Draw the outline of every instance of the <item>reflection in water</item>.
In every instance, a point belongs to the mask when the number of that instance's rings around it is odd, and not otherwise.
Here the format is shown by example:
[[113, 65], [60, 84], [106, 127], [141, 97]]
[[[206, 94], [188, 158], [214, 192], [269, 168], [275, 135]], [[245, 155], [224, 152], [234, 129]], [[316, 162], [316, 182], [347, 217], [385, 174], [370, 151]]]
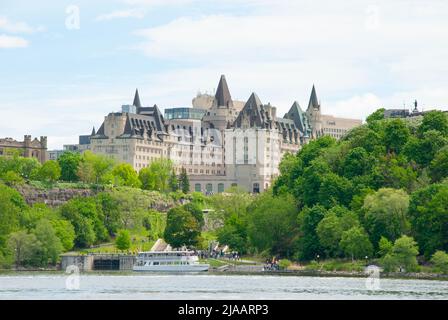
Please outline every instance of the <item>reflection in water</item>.
[[75, 290], [66, 288], [67, 275], [62, 273], [12, 273], [0, 275], [0, 299], [448, 299], [448, 282], [441, 281], [417, 280], [381, 279], [379, 289], [375, 290], [369, 290], [365, 278], [339, 278], [283, 276], [191, 274], [186, 275], [125, 273], [88, 274], [80, 275], [79, 282], [79, 288]]

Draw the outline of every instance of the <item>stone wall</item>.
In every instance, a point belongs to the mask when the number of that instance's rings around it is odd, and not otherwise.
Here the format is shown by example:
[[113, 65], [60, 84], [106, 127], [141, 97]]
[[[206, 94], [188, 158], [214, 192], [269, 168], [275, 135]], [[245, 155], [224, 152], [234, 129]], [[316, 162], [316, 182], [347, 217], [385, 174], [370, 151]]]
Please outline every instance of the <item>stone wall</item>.
[[51, 207], [55, 207], [59, 206], [76, 197], [87, 197], [95, 195], [97, 192], [91, 189], [66, 189], [56, 188], [45, 190], [47, 189], [41, 189], [25, 184], [26, 185], [17, 186], [16, 188], [19, 193], [23, 196], [28, 205], [32, 205], [36, 203], [44, 203]]

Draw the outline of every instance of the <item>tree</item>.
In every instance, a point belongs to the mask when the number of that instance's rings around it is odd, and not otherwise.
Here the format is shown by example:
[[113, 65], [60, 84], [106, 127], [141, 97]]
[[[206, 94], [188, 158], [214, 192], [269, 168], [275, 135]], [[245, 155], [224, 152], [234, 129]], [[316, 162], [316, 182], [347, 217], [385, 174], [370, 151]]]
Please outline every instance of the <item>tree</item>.
[[120, 230], [116, 238], [115, 242], [116, 248], [123, 251], [129, 249], [131, 245], [131, 241], [130, 234], [128, 230]]
[[318, 234], [320, 244], [325, 248], [327, 252], [327, 256], [335, 256], [339, 248], [339, 242], [341, 239], [343, 231], [340, 220], [335, 213], [329, 213], [318, 223], [316, 230], [317, 236]]
[[373, 248], [368, 236], [365, 231], [362, 227], [355, 227], [343, 232], [340, 244], [341, 249], [354, 260], [356, 258], [362, 258], [365, 256], [371, 256], [372, 252], [373, 252]]
[[74, 242], [76, 237], [75, 230], [72, 224], [68, 221], [64, 219], [53, 219], [55, 220], [51, 220], [51, 223], [56, 235], [59, 239], [63, 247], [64, 251], [68, 251], [72, 249], [74, 245]]
[[210, 204], [215, 210], [219, 222], [224, 222], [228, 218], [234, 215], [241, 217], [245, 216], [247, 208], [252, 202], [254, 198], [246, 191], [244, 189], [237, 187], [231, 187], [224, 193], [218, 193], [213, 195], [209, 197]]
[[138, 177], [138, 175], [134, 169], [130, 164], [126, 163], [123, 163], [116, 165], [112, 171], [112, 174], [114, 178], [114, 182], [116, 185], [123, 186], [138, 188], [141, 186], [141, 182]]
[[240, 253], [244, 253], [248, 251], [247, 223], [241, 218], [235, 215], [233, 215], [226, 220], [223, 227], [219, 228], [217, 232], [217, 238], [220, 243], [228, 245], [231, 249], [236, 251]]
[[40, 245], [35, 235], [31, 234], [24, 230], [19, 230], [21, 231], [14, 232], [9, 235], [8, 242], [8, 246], [10, 250], [14, 255], [14, 262], [17, 267], [21, 267], [31, 260], [34, 255], [39, 245]]
[[380, 257], [383, 257], [392, 252], [393, 247], [393, 243], [383, 236], [382, 236], [378, 244], [378, 249], [379, 247], [378, 253]]
[[173, 165], [171, 160], [162, 158], [153, 161], [149, 167], [141, 169], [139, 173], [139, 178], [142, 184], [142, 188], [146, 190], [154, 190], [164, 192], [170, 191], [170, 181], [173, 170]]
[[164, 233], [164, 237], [165, 241], [175, 248], [179, 248], [183, 246], [195, 246], [199, 244], [200, 240], [200, 236], [201, 232], [199, 224], [194, 216], [183, 207], [176, 207], [169, 210], [167, 214], [167, 222], [166, 227]]
[[430, 164], [437, 152], [447, 145], [448, 141], [441, 133], [435, 130], [430, 130], [423, 133], [423, 138], [411, 137], [406, 144], [403, 151], [407, 158], [414, 161], [422, 167], [426, 167]]
[[396, 240], [392, 248], [392, 252], [386, 255], [383, 259], [383, 264], [385, 264], [385, 269], [388, 271], [395, 271], [399, 267], [401, 271], [403, 268], [408, 272], [412, 271], [416, 271], [418, 269], [418, 265], [416, 257], [419, 251], [416, 243], [412, 237], [403, 236]]
[[190, 189], [190, 184], [186, 169], [184, 168], [182, 168], [181, 173], [179, 179], [179, 185], [182, 192], [186, 194], [189, 193]]
[[430, 130], [436, 130], [446, 137], [447, 135], [448, 137], [448, 118], [446, 114], [444, 112], [440, 111], [432, 111], [425, 113], [421, 124], [418, 129], [419, 134], [422, 135], [426, 132]]
[[428, 259], [436, 250], [448, 251], [448, 200], [448, 184], [433, 184], [425, 188], [415, 191], [411, 196], [409, 210], [409, 214], [412, 227], [412, 232], [420, 248]]
[[320, 245], [319, 238], [316, 232], [316, 228], [327, 212], [325, 208], [319, 205], [316, 205], [311, 208], [306, 207], [299, 213], [298, 218], [298, 222], [300, 235], [299, 240], [299, 258], [305, 260], [310, 260], [314, 259], [317, 254], [321, 255], [324, 251], [324, 248]]
[[430, 165], [430, 171], [432, 179], [436, 182], [440, 181], [444, 178], [448, 177], [448, 147], [446, 147], [438, 152], [435, 156]]
[[431, 259], [431, 261], [434, 265], [435, 270], [436, 270], [445, 274], [448, 274], [448, 255], [446, 252], [442, 251], [439, 250], [434, 253]]
[[26, 206], [22, 197], [17, 191], [11, 188], [4, 185], [0, 184], [0, 238], [7, 235], [12, 232], [17, 230], [19, 226], [19, 222], [20, 212], [26, 208]]
[[371, 160], [367, 152], [364, 148], [360, 147], [356, 147], [349, 151], [349, 152], [345, 158], [343, 164], [343, 175], [347, 178], [352, 178], [356, 176], [360, 176], [370, 171], [371, 165]]
[[369, 123], [371, 123], [375, 121], [383, 120], [385, 118], [384, 115], [385, 110], [384, 108], [380, 108], [366, 118], [366, 122]]
[[95, 154], [88, 150], [82, 154], [82, 157], [78, 167], [78, 177], [84, 182], [94, 182], [96, 183], [107, 182], [105, 178], [109, 176], [114, 166], [115, 162], [112, 158], [99, 154]]
[[394, 119], [389, 121], [385, 124], [384, 133], [384, 142], [386, 147], [389, 152], [395, 152], [396, 154], [400, 153], [403, 147], [406, 143], [410, 135], [409, 130], [404, 121], [400, 119]]
[[39, 170], [38, 174], [38, 178], [41, 180], [49, 182], [54, 182], [58, 180], [60, 178], [61, 174], [61, 169], [59, 166], [58, 162], [53, 160], [48, 160], [50, 161], [45, 162]]
[[75, 182], [79, 180], [78, 173], [78, 169], [81, 159], [81, 155], [80, 153], [70, 152], [64, 152], [63, 154], [59, 156], [58, 161], [59, 165], [61, 169], [61, 179], [65, 181]]
[[41, 219], [38, 223], [33, 233], [36, 237], [40, 244], [39, 249], [40, 250], [39, 255], [40, 265], [45, 266], [49, 263], [55, 264], [63, 250], [63, 246], [60, 240], [57, 236], [55, 231], [51, 223], [46, 219]]
[[174, 169], [173, 169], [171, 173], [171, 175], [169, 179], [169, 189], [173, 192], [175, 192], [179, 190], [180, 184], [179, 184], [180, 182], [178, 178]]
[[187, 211], [191, 213], [198, 223], [200, 228], [202, 229], [203, 228], [205, 223], [203, 214], [202, 207], [199, 203], [195, 202], [191, 202], [183, 206]]
[[103, 223], [104, 217], [100, 207], [97, 204], [94, 198], [74, 198], [63, 205], [60, 209], [60, 215], [71, 222], [75, 230], [76, 235], [75, 244], [79, 247], [88, 247], [96, 242], [108, 240], [108, 232]]
[[247, 209], [248, 213], [247, 217], [248, 221], [248, 235], [251, 245], [260, 252], [265, 251], [275, 255], [288, 256], [292, 254], [291, 250], [298, 236], [297, 209], [292, 195], [285, 195], [274, 197], [269, 191], [259, 195]]
[[408, 219], [409, 197], [404, 191], [387, 188], [383, 188], [373, 194], [367, 195], [364, 201], [363, 211], [365, 212], [364, 218], [367, 231], [369, 232], [372, 243], [378, 243], [381, 237], [383, 236], [394, 241], [402, 235], [408, 233], [410, 229], [410, 225]]
[[328, 208], [341, 204], [347, 206], [349, 205], [352, 198], [352, 192], [353, 187], [351, 183], [347, 178], [341, 177], [334, 173], [329, 173], [322, 176], [321, 183], [318, 194], [318, 203]]

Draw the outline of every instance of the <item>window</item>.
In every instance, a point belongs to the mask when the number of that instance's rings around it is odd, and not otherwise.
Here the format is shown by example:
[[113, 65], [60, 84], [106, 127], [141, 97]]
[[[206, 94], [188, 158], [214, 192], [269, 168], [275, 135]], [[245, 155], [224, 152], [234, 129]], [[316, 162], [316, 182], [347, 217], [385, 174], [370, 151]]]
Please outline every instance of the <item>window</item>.
[[195, 183], [195, 191], [197, 192], [201, 192], [201, 184], [197, 183], [196, 185]]
[[218, 193], [220, 193], [224, 192], [224, 184], [223, 183], [219, 183], [218, 186]]
[[253, 186], [253, 193], [259, 193], [260, 191], [260, 187], [259, 183], [254, 183]]
[[210, 183], [209, 182], [206, 186], [206, 191], [208, 192], [212, 192], [213, 190], [212, 184]]

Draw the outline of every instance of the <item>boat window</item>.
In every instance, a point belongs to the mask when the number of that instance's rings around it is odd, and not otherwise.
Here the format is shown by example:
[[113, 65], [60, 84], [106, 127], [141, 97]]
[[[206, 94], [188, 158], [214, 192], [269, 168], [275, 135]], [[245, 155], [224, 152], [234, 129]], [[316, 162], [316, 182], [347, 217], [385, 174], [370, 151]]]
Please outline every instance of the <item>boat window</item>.
[[153, 265], [159, 265], [159, 262], [153, 262]]

